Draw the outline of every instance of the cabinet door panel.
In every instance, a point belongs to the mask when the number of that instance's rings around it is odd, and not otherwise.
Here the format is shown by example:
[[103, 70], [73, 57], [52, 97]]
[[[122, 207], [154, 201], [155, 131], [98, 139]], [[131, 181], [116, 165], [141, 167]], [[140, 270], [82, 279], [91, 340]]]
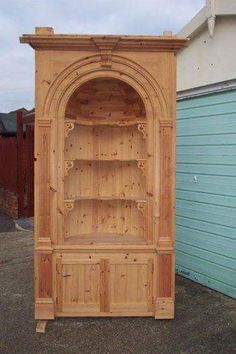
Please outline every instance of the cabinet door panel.
[[150, 260], [137, 263], [133, 262], [110, 263], [110, 312], [117, 312], [132, 313], [139, 312], [152, 312], [153, 304], [152, 305], [153, 291], [153, 260]]
[[98, 312], [100, 309], [100, 266], [99, 262], [96, 262], [72, 260], [72, 261], [66, 263], [62, 263], [61, 267], [57, 267], [57, 280], [59, 311], [62, 312]]
[[[99, 256], [89, 255], [86, 259], [84, 254], [77, 255], [65, 254], [56, 260], [56, 270], [57, 314], [61, 315], [65, 314], [69, 316], [84, 315], [108, 315], [116, 314], [120, 316], [135, 315], [153, 315], [153, 259], [142, 259], [142, 257], [131, 255], [112, 255], [102, 254]], [[126, 257], [131, 258], [126, 261]]]

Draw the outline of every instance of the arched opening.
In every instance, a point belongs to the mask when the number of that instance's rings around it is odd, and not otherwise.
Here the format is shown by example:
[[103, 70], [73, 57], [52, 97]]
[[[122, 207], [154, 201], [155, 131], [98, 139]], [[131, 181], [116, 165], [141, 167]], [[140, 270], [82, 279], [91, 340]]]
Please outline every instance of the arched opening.
[[121, 80], [108, 78], [102, 78], [98, 79], [94, 79], [87, 82], [76, 90], [69, 100], [66, 110], [66, 116], [68, 117], [86, 122], [101, 123], [113, 123], [132, 122], [132, 121], [145, 119], [145, 110], [143, 102], [137, 92], [129, 85]]
[[138, 93], [128, 84], [120, 80], [112, 78], [101, 78], [91, 80], [80, 86], [71, 96], [66, 107], [65, 122], [73, 124], [73, 128], [65, 139], [64, 153], [66, 165], [64, 182], [65, 200], [71, 208], [65, 219], [65, 240], [72, 243], [76, 242], [81, 243], [120, 243], [145, 242], [146, 233], [146, 214], [145, 207], [147, 200], [146, 178], [145, 173], [147, 156], [146, 137], [146, 116], [144, 104]]

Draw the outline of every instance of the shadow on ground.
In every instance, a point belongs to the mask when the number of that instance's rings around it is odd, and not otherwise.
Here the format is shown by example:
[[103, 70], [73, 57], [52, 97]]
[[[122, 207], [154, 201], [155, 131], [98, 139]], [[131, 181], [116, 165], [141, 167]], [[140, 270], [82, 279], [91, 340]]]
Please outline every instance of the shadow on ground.
[[0, 232], [11, 232], [16, 231], [15, 223], [13, 219], [9, 216], [5, 214], [1, 211], [0, 212]]
[[0, 212], [0, 233], [8, 232], [21, 231], [32, 231], [33, 233], [34, 225], [34, 218], [32, 217], [25, 217], [19, 218], [15, 220], [1, 211]]
[[236, 353], [236, 301], [181, 277], [177, 277], [176, 300], [176, 320], [169, 320], [157, 321], [152, 318], [90, 318], [58, 319], [49, 323], [45, 334], [35, 333], [35, 322], [33, 318], [33, 237], [31, 232], [18, 232], [11, 233], [0, 233], [0, 353], [9, 354], [13, 353], [48, 354], [92, 353], [101, 354], [132, 353], [139, 354], [154, 353], [163, 354], [167, 353], [174, 354], [222, 353], [229, 354]]

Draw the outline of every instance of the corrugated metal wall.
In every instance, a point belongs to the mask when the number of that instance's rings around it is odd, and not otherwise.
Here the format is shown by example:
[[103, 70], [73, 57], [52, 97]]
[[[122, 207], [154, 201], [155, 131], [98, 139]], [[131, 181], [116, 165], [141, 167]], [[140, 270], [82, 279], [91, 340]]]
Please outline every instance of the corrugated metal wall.
[[176, 220], [177, 224], [176, 253], [177, 273], [231, 296], [236, 298], [236, 90], [201, 97], [179, 100], [177, 106], [177, 163]]

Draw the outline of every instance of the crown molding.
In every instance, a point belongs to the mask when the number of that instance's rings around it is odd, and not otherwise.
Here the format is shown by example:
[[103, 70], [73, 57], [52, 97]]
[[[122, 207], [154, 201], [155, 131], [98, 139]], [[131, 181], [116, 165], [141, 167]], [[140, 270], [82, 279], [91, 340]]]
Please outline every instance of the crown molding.
[[47, 34], [25, 34], [20, 37], [20, 43], [28, 43], [33, 48], [37, 50], [73, 50], [110, 51], [171, 51], [175, 52], [187, 45], [188, 39], [177, 38], [173, 36], [142, 36], [120, 35], [81, 35]]

